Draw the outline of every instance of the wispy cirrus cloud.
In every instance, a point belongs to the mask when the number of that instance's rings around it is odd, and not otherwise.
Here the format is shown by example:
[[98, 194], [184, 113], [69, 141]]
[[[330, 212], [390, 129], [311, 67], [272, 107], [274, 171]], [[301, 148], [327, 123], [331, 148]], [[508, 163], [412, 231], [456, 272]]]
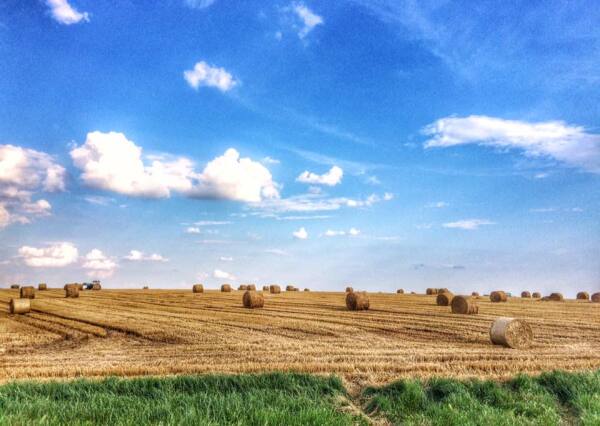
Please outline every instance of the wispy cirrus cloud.
[[478, 230], [481, 226], [494, 225], [495, 222], [485, 219], [464, 219], [466, 220], [461, 220], [453, 222], [444, 223], [442, 226], [446, 228], [450, 228], [468, 230]]

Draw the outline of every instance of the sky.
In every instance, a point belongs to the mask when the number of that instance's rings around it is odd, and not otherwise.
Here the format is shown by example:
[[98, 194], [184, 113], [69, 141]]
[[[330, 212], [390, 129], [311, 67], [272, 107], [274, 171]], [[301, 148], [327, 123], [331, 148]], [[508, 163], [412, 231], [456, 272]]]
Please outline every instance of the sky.
[[341, 290], [347, 285], [367, 291], [422, 291], [427, 287], [448, 287], [456, 293], [493, 290], [554, 292], [600, 291], [600, 10], [592, 1], [536, 1], [490, 2], [371, 0], [320, 1], [134, 0], [6, 0], [0, 3], [0, 284], [48, 282], [49, 286], [100, 279], [106, 288], [187, 288], [198, 281], [213, 289], [223, 283], [292, 284], [317, 290]]

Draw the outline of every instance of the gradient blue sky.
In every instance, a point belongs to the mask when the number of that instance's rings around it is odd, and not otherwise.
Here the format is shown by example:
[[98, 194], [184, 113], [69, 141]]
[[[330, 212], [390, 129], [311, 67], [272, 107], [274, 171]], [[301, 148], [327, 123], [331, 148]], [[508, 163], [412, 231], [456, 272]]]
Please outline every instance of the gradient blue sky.
[[591, 1], [554, 2], [362, 1], [319, 2], [195, 0], [146, 1], [62, 0], [4, 0], [0, 7], [0, 284], [47, 281], [50, 285], [101, 278], [108, 287], [183, 287], [199, 281], [213, 287], [223, 282], [290, 283], [314, 289], [339, 289], [347, 284], [370, 291], [417, 290], [432, 286], [462, 291], [523, 290], [600, 291], [600, 9]]

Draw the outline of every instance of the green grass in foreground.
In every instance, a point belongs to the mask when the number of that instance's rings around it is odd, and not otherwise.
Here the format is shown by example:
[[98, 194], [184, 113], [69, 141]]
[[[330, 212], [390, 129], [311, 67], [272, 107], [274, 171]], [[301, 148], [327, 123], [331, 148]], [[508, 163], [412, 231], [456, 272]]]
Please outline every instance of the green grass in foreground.
[[361, 419], [339, 409], [345, 392], [341, 381], [334, 377], [321, 377], [299, 374], [285, 374], [276, 373], [260, 375], [216, 376], [218, 375], [158, 378], [120, 379], [112, 378], [101, 381], [79, 380], [71, 382], [30, 383], [14, 383], [0, 386], [0, 425], [37, 424], [108, 424], [112, 425], [171, 424], [208, 425], [227, 424], [280, 425], [309, 425], [314, 424], [343, 425], [361, 423]]
[[113, 378], [100, 381], [85, 380], [40, 383], [30, 382], [13, 383], [0, 386], [0, 425], [41, 424], [105, 424], [116, 425], [169, 424], [212, 425], [220, 424], [253, 425], [341, 425], [366, 424], [367, 415], [374, 419], [385, 420], [393, 424], [424, 425], [545, 425], [567, 424], [600, 425], [600, 371], [584, 373], [552, 372], [537, 377], [521, 376], [507, 382], [499, 383], [494, 381], [437, 379], [425, 381], [403, 380], [381, 388], [366, 388], [361, 396], [365, 415], [348, 410], [347, 393], [339, 378], [283, 373], [229, 376], [216, 375], [158, 378], [121, 379]]
[[424, 382], [414, 380], [400, 381], [381, 388], [368, 388], [362, 393], [365, 400], [365, 412], [373, 416], [385, 418], [394, 424], [419, 425], [546, 425], [568, 424], [600, 425], [600, 371], [587, 373], [571, 373], [559, 372], [545, 373], [538, 377], [519, 376], [512, 380], [504, 383], [477, 380], [463, 381], [444, 379], [434, 379]]

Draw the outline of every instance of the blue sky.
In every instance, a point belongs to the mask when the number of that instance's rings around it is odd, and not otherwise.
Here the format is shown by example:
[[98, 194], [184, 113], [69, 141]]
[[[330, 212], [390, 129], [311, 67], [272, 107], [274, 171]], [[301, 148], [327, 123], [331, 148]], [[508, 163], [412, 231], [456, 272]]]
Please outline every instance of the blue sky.
[[421, 290], [428, 286], [448, 287], [457, 292], [494, 290], [600, 291], [600, 10], [591, 2], [489, 2], [343, 1], [339, 2], [183, 0], [157, 2], [70, 0], [7, 0], [0, 7], [0, 283], [45, 281], [53, 285], [99, 278], [109, 287], [186, 287], [197, 281], [212, 287], [224, 282], [289, 283], [314, 289], [341, 289], [347, 284], [370, 291]]

